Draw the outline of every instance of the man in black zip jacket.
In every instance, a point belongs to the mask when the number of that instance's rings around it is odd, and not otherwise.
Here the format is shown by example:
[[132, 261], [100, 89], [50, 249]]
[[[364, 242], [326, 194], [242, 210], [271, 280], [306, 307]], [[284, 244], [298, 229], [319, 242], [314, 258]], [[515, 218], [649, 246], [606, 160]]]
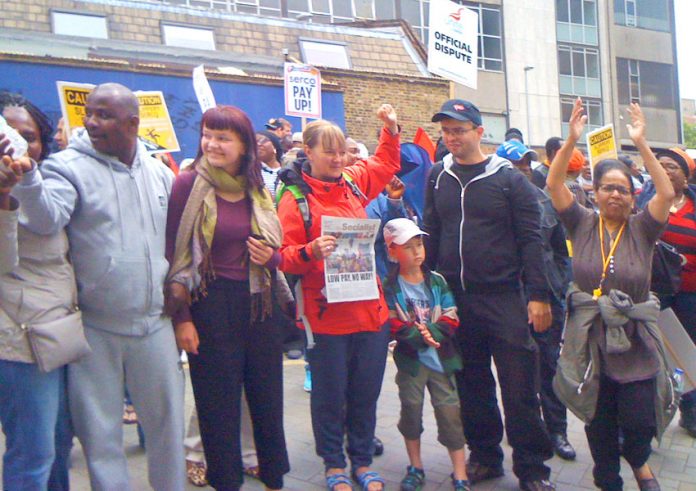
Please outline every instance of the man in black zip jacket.
[[[446, 102], [431, 121], [440, 123], [443, 140], [450, 154], [433, 167], [426, 188], [424, 223], [428, 266], [444, 275], [455, 296], [461, 324], [457, 334], [464, 361], [464, 369], [457, 377], [465, 433], [471, 452], [467, 470], [470, 480], [475, 482], [503, 475], [501, 442], [503, 429], [491, 366], [491, 356], [495, 362], [501, 389], [508, 440], [513, 449], [513, 469], [524, 491], [551, 491], [556, 488], [549, 481], [550, 469], [543, 462], [553, 456], [551, 442], [541, 420], [537, 395], [538, 348], [529, 331], [528, 322], [539, 332], [547, 330], [552, 321], [540, 223], [540, 211], [533, 186], [510, 162], [495, 155], [485, 156], [480, 147], [483, 130], [480, 112], [471, 102], [454, 99]], [[525, 288], [530, 301], [525, 300]]]

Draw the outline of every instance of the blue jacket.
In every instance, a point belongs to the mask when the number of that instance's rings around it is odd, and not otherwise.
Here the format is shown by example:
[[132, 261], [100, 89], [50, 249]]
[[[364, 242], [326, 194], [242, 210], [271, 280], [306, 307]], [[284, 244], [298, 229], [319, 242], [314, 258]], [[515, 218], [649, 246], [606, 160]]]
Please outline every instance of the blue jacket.
[[26, 226], [35, 233], [49, 235], [66, 228], [78, 286], [78, 299], [85, 325], [121, 335], [142, 336], [170, 324], [162, 321], [163, 285], [169, 265], [165, 257], [165, 230], [168, 202], [174, 177], [172, 171], [146, 153], [145, 147], [139, 142], [133, 165], [129, 168], [114, 157], [100, 153], [93, 148], [86, 132], [82, 131], [75, 136], [67, 149], [51, 156], [43, 162], [40, 172], [35, 169], [27, 173], [20, 184], [12, 192], [20, 201], [27, 220]]

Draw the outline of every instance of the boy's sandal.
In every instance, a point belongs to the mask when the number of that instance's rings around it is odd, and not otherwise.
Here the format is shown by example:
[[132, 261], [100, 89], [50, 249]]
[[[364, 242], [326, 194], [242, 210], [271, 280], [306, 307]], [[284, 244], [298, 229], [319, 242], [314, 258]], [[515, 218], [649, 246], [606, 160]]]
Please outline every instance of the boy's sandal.
[[245, 467], [243, 470], [244, 475], [248, 476], [255, 479], [259, 479], [260, 471], [259, 466], [252, 466], [250, 467]]
[[385, 486], [385, 481], [377, 472], [373, 471], [367, 471], [358, 475], [354, 470], [352, 474], [354, 480], [358, 483], [363, 491], [369, 491], [369, 485], [375, 482], [381, 484], [381, 489], [384, 490]]
[[334, 474], [329, 474], [325, 475], [327, 487], [329, 491], [335, 491], [336, 487], [342, 484], [349, 486], [352, 491], [352, 482], [347, 474], [343, 473], [336, 473]]

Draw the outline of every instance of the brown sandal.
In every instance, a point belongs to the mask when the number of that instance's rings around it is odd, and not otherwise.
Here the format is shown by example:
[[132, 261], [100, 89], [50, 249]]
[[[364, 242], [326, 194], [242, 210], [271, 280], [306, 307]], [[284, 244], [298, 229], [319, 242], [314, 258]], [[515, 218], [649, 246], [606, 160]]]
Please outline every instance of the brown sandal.
[[245, 475], [255, 479], [259, 479], [259, 475], [260, 471], [259, 466], [253, 466], [251, 467], [247, 467], [243, 469], [244, 476]]
[[186, 460], [187, 474], [188, 480], [194, 485], [200, 487], [204, 487], [208, 485], [208, 482], [206, 476], [206, 467], [205, 463]]
[[138, 424], [138, 418], [134, 406], [131, 404], [124, 404], [123, 420], [123, 424], [129, 425], [130, 424]]

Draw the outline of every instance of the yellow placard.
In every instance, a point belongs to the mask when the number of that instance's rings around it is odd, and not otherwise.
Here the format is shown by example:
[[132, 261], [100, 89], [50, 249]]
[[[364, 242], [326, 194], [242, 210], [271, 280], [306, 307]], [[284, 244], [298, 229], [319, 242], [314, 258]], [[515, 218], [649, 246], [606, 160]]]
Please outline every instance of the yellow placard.
[[70, 135], [74, 129], [83, 127], [83, 119], [85, 115], [86, 98], [96, 85], [90, 84], [56, 81], [62, 114], [68, 135]]
[[[150, 153], [167, 152], [175, 152], [181, 150], [171, 120], [162, 91], [139, 91], [135, 93], [139, 100], [139, 114], [140, 118], [139, 137], [145, 144]], [[90, 92], [94, 89], [95, 85], [89, 84], [58, 81], [57, 85], [63, 118], [67, 126], [68, 134], [72, 134], [73, 129], [84, 127], [83, 120], [85, 113], [86, 99]]]
[[139, 136], [146, 144], [152, 153], [163, 152], [176, 152], [180, 150], [179, 144], [171, 121], [164, 97], [162, 91], [139, 91], [135, 93], [139, 100], [140, 106], [139, 113], [140, 117]]
[[592, 169], [599, 161], [606, 159], [618, 159], [618, 154], [613, 125], [610, 124], [587, 133], [587, 145], [590, 163]]

